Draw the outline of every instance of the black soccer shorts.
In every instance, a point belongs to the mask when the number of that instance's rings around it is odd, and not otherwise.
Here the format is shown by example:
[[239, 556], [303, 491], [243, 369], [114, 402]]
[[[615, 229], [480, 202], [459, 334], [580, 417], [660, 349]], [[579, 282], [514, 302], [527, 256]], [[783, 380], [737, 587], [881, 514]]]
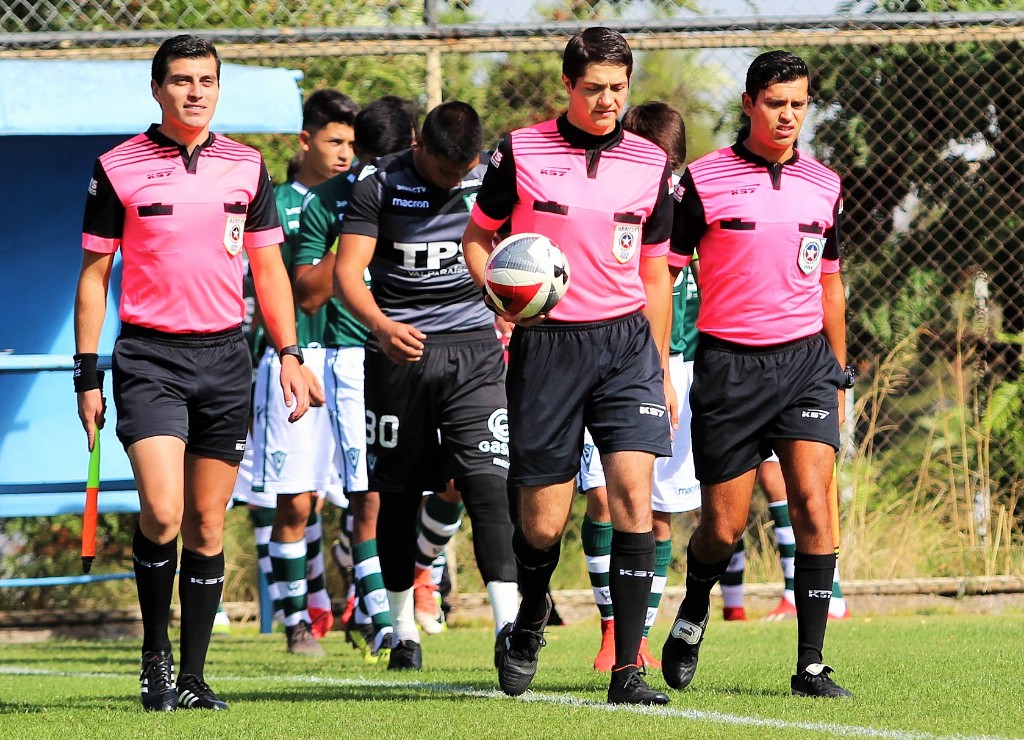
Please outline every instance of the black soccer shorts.
[[237, 462], [243, 458], [250, 406], [252, 370], [249, 349], [239, 328], [207, 334], [172, 334], [124, 323], [115, 345], [112, 357], [114, 401], [118, 414], [116, 432], [125, 449], [139, 440], [156, 436], [174, 436], [186, 442], [186, 451], [201, 456]]
[[365, 386], [368, 470], [371, 489], [384, 493], [416, 490], [444, 491], [448, 479], [481, 474], [508, 477], [508, 436], [503, 349], [492, 328], [473, 331], [431, 334], [426, 340], [424, 354], [418, 362], [399, 365], [388, 359], [372, 336], [365, 349]]
[[540, 486], [572, 480], [579, 471], [583, 447], [583, 433], [586, 426], [602, 454], [621, 451], [643, 451], [662, 457], [671, 456], [670, 423], [667, 413], [660, 356], [650, 332], [649, 322], [640, 311], [612, 320], [584, 323], [547, 321], [528, 329], [518, 328], [512, 333], [508, 376], [509, 420], [512, 481], [518, 486]]
[[690, 395], [692, 414], [691, 430], [696, 475], [702, 484], [714, 484], [730, 480], [754, 468], [771, 455], [774, 439], [790, 439], [816, 441], [839, 449], [838, 390], [845, 385], [845, 374], [829, 344], [821, 334], [782, 344], [765, 347], [742, 346], [700, 334]]

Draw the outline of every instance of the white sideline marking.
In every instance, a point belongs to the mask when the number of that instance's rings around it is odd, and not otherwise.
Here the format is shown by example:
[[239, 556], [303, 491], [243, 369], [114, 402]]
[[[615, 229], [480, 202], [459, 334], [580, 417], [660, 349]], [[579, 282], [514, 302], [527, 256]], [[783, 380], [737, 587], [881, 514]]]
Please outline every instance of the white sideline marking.
[[[464, 686], [432, 682], [394, 681], [371, 679], [351, 679], [293, 675], [289, 676], [212, 676], [212, 680], [217, 683], [271, 682], [339, 686], [419, 689], [472, 698], [512, 700], [586, 708], [609, 712], [628, 712], [729, 725], [815, 732], [833, 736], [883, 738], [887, 740], [997, 740], [1013, 740], [1008, 736], [983, 735], [969, 736], [959, 735], [951, 736], [922, 732], [882, 729], [864, 726], [814, 722], [789, 721], [703, 710], [616, 705], [568, 696], [528, 692], [517, 699], [509, 698], [497, 689], [485, 690]], [[0, 675], [51, 676], [96, 679], [135, 679], [122, 673], [59, 671], [13, 666], [0, 666]]]

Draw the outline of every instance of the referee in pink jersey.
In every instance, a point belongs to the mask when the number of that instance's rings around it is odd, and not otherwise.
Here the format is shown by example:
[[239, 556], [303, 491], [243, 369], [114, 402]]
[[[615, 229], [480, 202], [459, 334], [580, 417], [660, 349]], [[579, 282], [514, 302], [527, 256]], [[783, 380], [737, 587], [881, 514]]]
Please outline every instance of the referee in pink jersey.
[[561, 537], [569, 515], [583, 447], [584, 426], [591, 432], [605, 469], [612, 526], [609, 586], [616, 607], [615, 658], [607, 697], [612, 704], [666, 704], [669, 697], [648, 687], [637, 664], [655, 566], [651, 497], [654, 458], [671, 456], [670, 419], [675, 417], [675, 400], [666, 382], [672, 286], [666, 258], [671, 227], [670, 167], [666, 153], [653, 143], [623, 130], [617, 119], [626, 102], [633, 60], [629, 45], [619, 32], [594, 26], [569, 40], [563, 55], [562, 80], [568, 96], [568, 112], [556, 119], [511, 132], [492, 156], [463, 241], [466, 261], [479, 285], [496, 230], [510, 218], [512, 233], [540, 232], [564, 249], [573, 276], [568, 291], [549, 316], [518, 322], [510, 341], [507, 386], [512, 485], [518, 488], [521, 521], [514, 538], [522, 600], [516, 621], [500, 634], [496, 653], [499, 683], [507, 695], [524, 694], [533, 680], [551, 606], [547, 588], [559, 558]]
[[757, 56], [748, 69], [741, 107], [751, 122], [736, 144], [691, 162], [674, 193], [673, 259], [686, 265], [696, 249], [700, 256], [701, 305], [697, 322], [699, 336], [691, 397], [694, 459], [702, 497], [702, 516], [687, 549], [686, 593], [662, 653], [662, 672], [669, 685], [682, 690], [692, 681], [708, 620], [710, 590], [724, 573], [747, 521], [757, 468], [775, 449], [785, 478], [796, 544], [794, 581], [798, 623], [798, 653], [791, 689], [794, 695], [837, 698], [853, 696], [833, 680], [822, 654], [836, 556], [827, 499], [844, 407], [843, 395], [854, 379], [846, 363], [845, 293], [839, 271], [842, 203], [840, 176], [795, 147], [809, 104], [809, 70], [802, 59], [786, 51], [774, 51]]
[[[245, 312], [242, 291], [243, 264], [247, 255], [265, 323], [282, 357], [281, 387], [296, 421], [309, 407], [309, 392], [301, 371], [290, 282], [277, 247], [283, 241], [270, 180], [259, 152], [209, 131], [219, 95], [220, 60], [212, 43], [183, 34], [164, 41], [153, 58], [151, 90], [162, 111], [161, 122], [99, 157], [88, 189], [83, 228], [83, 259], [75, 303], [75, 387], [80, 417], [92, 450], [97, 429], [104, 425], [104, 406], [97, 369], [97, 353], [114, 255], [120, 248], [123, 265], [120, 308], [121, 330], [113, 352], [113, 393], [118, 413], [117, 434], [131, 460], [142, 509], [132, 549], [144, 630], [140, 679], [142, 704], [146, 710], [227, 709], [204, 680], [204, 665], [224, 578], [223, 519], [244, 449], [250, 399], [251, 359], [240, 329]], [[175, 571], [180, 567], [181, 630], [179, 674], [175, 683], [168, 626]], [[176, 546], [179, 531], [183, 540], [180, 565]]]

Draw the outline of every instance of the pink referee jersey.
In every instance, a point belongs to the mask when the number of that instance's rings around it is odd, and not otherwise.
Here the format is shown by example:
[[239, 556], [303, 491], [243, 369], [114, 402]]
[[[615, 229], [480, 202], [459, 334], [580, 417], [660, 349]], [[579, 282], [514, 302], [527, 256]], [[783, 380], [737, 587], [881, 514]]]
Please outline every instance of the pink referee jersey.
[[697, 323], [699, 331], [739, 344], [758, 346], [773, 345], [817, 334], [823, 327], [821, 274], [839, 271], [839, 218], [842, 208], [840, 177], [835, 172], [801, 152], [784, 164], [769, 164], [739, 144], [704, 156], [690, 164], [674, 193], [677, 202], [672, 242], [674, 254], [670, 261], [678, 265], [697, 249], [700, 254], [701, 306]]
[[121, 321], [172, 333], [201, 333], [219, 331], [241, 324], [246, 312], [241, 289], [244, 269], [242, 250], [278, 245], [284, 240], [274, 204], [272, 187], [259, 151], [214, 134], [189, 156], [183, 148], [153, 127], [102, 155], [97, 161], [89, 190], [83, 229], [83, 249], [108, 254], [121, 249], [123, 261], [120, 312]]
[[[567, 255], [571, 278], [567, 293], [550, 314], [551, 319], [572, 322], [587, 322], [621, 317], [646, 306], [646, 297], [639, 271], [640, 257], [660, 257], [668, 253], [668, 242], [661, 234], [651, 244], [645, 227], [668, 184], [667, 156], [658, 146], [625, 131], [604, 148], [587, 151], [565, 140], [557, 119], [514, 131], [490, 161], [492, 171], [509, 166], [508, 158], [513, 160], [516, 198], [511, 208], [511, 233], [538, 232], [551, 238]], [[507, 214], [488, 212], [489, 181], [485, 179], [483, 188], [471, 216], [482, 227], [495, 230], [505, 222]]]

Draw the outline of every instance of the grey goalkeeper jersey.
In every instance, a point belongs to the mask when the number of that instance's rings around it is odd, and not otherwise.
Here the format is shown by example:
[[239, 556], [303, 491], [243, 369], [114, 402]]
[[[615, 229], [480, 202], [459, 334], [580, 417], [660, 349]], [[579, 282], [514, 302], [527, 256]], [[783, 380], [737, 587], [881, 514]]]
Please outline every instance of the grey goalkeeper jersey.
[[444, 190], [425, 182], [414, 168], [412, 150], [406, 150], [381, 158], [362, 170], [353, 190], [341, 229], [342, 234], [357, 234], [377, 238], [376, 248], [369, 267], [373, 294], [380, 309], [391, 319], [413, 325], [425, 333], [468, 331], [492, 326], [495, 318], [483, 301], [466, 267], [462, 252], [461, 240], [486, 169], [487, 153], [481, 153], [481, 163], [468, 173], [456, 189]]

